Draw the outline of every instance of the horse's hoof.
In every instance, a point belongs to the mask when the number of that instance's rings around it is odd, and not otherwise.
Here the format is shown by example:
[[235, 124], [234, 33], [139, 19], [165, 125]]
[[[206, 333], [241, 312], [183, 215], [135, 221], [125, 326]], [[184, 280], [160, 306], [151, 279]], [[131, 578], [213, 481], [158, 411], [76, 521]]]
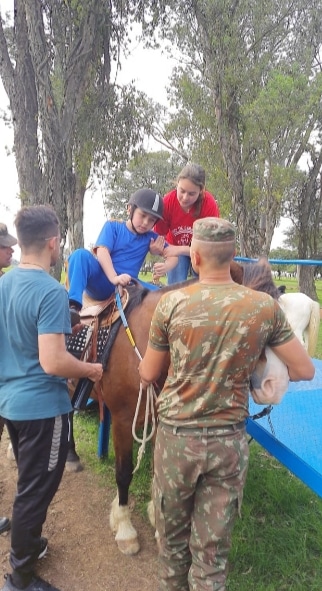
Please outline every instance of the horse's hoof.
[[84, 470], [84, 468], [80, 461], [71, 461], [67, 460], [65, 466], [65, 471], [71, 473], [76, 473]]
[[131, 522], [129, 509], [128, 505], [119, 506], [119, 501], [117, 495], [112, 502], [110, 516], [110, 526], [112, 531], [116, 534], [115, 539], [119, 549], [124, 555], [133, 555], [139, 553], [140, 547], [138, 540], [137, 533]]
[[134, 555], [138, 553], [140, 549], [140, 546], [137, 537], [132, 539], [122, 540], [118, 540], [116, 536], [116, 540], [118, 548], [122, 554], [127, 555]]
[[68, 472], [76, 473], [84, 470], [83, 466], [80, 461], [80, 459], [78, 455], [74, 449], [69, 449], [68, 452], [65, 466], [65, 470]]

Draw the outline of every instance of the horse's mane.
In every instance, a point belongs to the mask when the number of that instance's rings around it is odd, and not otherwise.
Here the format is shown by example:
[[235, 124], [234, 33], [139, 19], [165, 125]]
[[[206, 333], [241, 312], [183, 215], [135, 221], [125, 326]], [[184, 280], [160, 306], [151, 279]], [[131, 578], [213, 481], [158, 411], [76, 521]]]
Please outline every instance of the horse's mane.
[[[155, 293], [155, 291], [152, 291], [147, 288], [143, 287], [139, 282], [135, 281], [132, 285], [126, 286], [129, 293], [129, 302], [126, 309], [126, 315], [130, 314], [133, 309], [142, 303], [142, 302], [148, 294]], [[158, 289], [158, 293], [163, 294], [172, 291], [196, 282], [199, 278], [193, 278], [181, 282], [169, 285], [164, 285]]]
[[254, 263], [246, 263], [243, 267], [243, 279], [242, 281], [243, 285], [247, 286], [254, 290], [263, 292], [268, 293], [272, 297], [277, 300], [281, 295], [272, 278], [271, 268], [269, 264], [265, 258], [260, 258], [258, 262]]
[[134, 283], [127, 286], [126, 288], [129, 294], [129, 300], [125, 310], [125, 315], [128, 316], [132, 310], [142, 303], [146, 296], [150, 293], [149, 289], [144, 287], [136, 280]]
[[[255, 290], [267, 293], [277, 300], [281, 295], [273, 280], [271, 272], [271, 268], [265, 257], [262, 257], [256, 262], [241, 264], [236, 261], [231, 261], [231, 276], [236, 283], [242, 284]], [[144, 287], [136, 280], [134, 284], [127, 287], [130, 296], [128, 305], [125, 312], [127, 317], [134, 308], [141, 304], [147, 295], [153, 293], [148, 289]], [[162, 286], [157, 293], [163, 294], [186, 286], [196, 282], [199, 278], [193, 278], [178, 283]]]

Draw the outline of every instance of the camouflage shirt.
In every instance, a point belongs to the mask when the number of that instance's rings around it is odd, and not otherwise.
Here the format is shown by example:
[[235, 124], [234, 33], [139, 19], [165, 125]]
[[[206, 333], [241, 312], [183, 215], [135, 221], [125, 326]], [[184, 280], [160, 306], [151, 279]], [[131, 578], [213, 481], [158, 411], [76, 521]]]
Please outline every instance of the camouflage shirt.
[[152, 348], [162, 351], [169, 350], [171, 360], [167, 379], [158, 400], [158, 409], [159, 417], [163, 422], [177, 426], [221, 426], [240, 422], [248, 416], [249, 379], [255, 367], [261, 352], [265, 345], [274, 346], [288, 342], [294, 335], [290, 326], [277, 302], [268, 295], [234, 283], [222, 285], [207, 285], [197, 283], [166, 293], [161, 299], [154, 313], [149, 334], [149, 343]]

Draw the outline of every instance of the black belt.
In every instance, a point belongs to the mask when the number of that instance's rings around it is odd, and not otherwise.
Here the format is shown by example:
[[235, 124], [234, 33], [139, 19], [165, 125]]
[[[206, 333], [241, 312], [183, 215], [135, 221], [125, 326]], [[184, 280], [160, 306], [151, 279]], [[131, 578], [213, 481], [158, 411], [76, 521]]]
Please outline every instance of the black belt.
[[188, 427], [182, 426], [176, 426], [165, 423], [161, 421], [159, 423], [159, 427], [174, 434], [184, 435], [209, 436], [218, 436], [239, 431], [245, 428], [245, 421], [244, 421], [230, 425], [214, 427], [215, 426], [202, 427], [198, 427], [192, 426]]

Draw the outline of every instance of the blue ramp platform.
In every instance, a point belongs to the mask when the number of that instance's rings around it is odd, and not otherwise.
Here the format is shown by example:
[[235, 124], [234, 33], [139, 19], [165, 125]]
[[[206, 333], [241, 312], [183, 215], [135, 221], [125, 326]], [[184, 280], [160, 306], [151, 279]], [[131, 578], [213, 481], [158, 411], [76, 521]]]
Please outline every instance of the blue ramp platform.
[[[257, 420], [249, 418], [247, 422], [247, 433], [322, 498], [322, 360], [313, 359], [316, 371], [315, 376], [312, 381], [290, 382], [289, 389], [280, 404], [273, 406], [270, 414]], [[251, 417], [262, 411], [264, 406], [255, 404], [250, 396], [249, 412]]]

